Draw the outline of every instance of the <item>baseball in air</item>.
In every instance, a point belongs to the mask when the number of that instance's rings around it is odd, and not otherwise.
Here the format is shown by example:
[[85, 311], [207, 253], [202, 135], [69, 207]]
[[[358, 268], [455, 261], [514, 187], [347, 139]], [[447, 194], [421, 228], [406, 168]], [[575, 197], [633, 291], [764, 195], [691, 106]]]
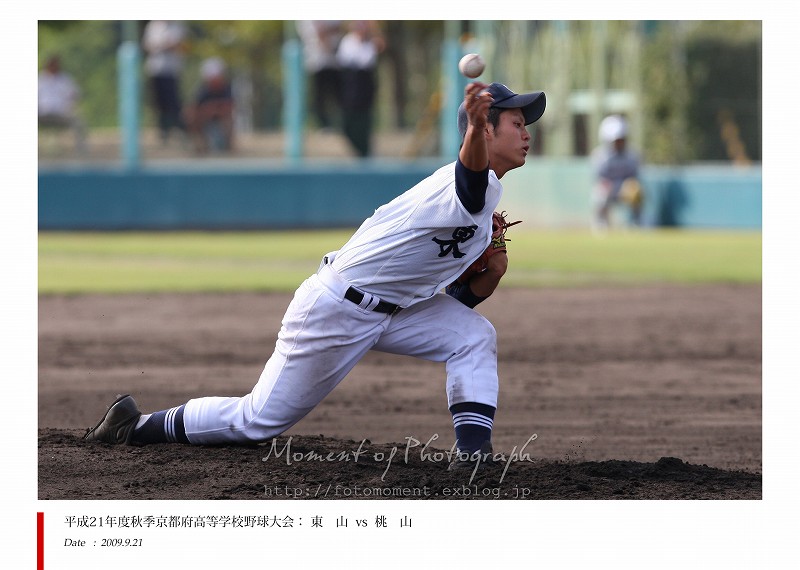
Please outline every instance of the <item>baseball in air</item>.
[[468, 78], [476, 78], [482, 74], [485, 68], [485, 60], [478, 54], [474, 53], [470, 53], [461, 58], [458, 66], [461, 73]]

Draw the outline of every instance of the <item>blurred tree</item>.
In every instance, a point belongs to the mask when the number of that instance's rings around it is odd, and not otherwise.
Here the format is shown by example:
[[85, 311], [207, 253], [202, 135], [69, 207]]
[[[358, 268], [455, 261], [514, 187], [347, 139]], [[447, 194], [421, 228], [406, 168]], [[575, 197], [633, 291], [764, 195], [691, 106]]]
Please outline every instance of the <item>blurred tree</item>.
[[649, 163], [679, 163], [702, 160], [735, 160], [730, 145], [737, 149], [736, 138], [749, 160], [761, 161], [761, 21], [756, 21], [662, 22], [649, 26], [650, 32], [643, 57], [646, 155]]
[[653, 29], [645, 48], [642, 60], [642, 67], [644, 75], [642, 101], [645, 119], [643, 152], [648, 163], [681, 163], [694, 155], [693, 140], [687, 139], [685, 125], [685, 112], [690, 97], [685, 69], [685, 59], [683, 49], [682, 27], [670, 23]]
[[408, 62], [406, 46], [406, 32], [407, 26], [401, 21], [392, 20], [386, 23], [385, 30], [387, 45], [385, 53], [392, 70], [393, 81], [394, 117], [394, 126], [401, 129], [406, 128], [406, 108], [408, 97], [408, 86], [405, 80], [408, 76]]
[[39, 20], [38, 25], [40, 30], [44, 29], [55, 32], [63, 31], [72, 26], [79, 25], [81, 21], [65, 20]]
[[439, 86], [441, 57], [440, 53], [444, 27], [442, 21], [389, 21], [381, 23], [387, 46], [380, 59], [377, 110], [377, 130], [415, 128], [432, 104], [432, 99]]
[[695, 157], [704, 160], [734, 161], [742, 163], [752, 160], [761, 161], [761, 21], [733, 22], [699, 22], [687, 37], [686, 50], [688, 89], [691, 95], [687, 108], [688, 136], [694, 140]]

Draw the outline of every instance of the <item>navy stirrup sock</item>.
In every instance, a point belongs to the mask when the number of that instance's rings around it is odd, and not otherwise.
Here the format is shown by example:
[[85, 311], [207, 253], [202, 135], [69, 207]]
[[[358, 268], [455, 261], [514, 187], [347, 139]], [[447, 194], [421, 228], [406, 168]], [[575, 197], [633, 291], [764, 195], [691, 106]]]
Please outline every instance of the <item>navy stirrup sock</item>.
[[457, 443], [456, 445], [458, 452], [471, 454], [480, 450], [483, 443], [491, 440], [493, 420], [496, 409], [488, 405], [471, 402], [452, 405], [450, 409], [453, 419]]
[[183, 416], [185, 404], [171, 409], [152, 413], [143, 425], [135, 430], [132, 439], [132, 443], [148, 444], [157, 443], [189, 443], [185, 433], [185, 429], [183, 421]]

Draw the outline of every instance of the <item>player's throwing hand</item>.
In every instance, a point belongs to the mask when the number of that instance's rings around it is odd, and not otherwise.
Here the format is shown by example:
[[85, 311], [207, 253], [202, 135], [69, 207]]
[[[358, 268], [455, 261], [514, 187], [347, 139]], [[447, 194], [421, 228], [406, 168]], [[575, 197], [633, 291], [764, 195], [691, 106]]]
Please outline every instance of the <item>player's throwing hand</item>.
[[492, 95], [486, 90], [490, 85], [480, 82], [471, 82], [465, 89], [465, 108], [467, 113], [469, 124], [474, 129], [481, 133], [486, 126], [488, 112], [493, 100]]

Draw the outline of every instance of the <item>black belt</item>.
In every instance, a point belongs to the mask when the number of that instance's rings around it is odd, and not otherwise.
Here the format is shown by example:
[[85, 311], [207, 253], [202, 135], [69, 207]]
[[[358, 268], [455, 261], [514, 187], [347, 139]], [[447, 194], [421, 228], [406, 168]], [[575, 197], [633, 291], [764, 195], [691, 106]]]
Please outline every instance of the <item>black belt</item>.
[[[390, 314], [394, 314], [403, 308], [399, 306], [385, 301], [380, 301], [372, 310], [375, 312]], [[350, 287], [345, 293], [344, 298], [358, 305], [364, 300], [364, 293], [353, 287]]]

